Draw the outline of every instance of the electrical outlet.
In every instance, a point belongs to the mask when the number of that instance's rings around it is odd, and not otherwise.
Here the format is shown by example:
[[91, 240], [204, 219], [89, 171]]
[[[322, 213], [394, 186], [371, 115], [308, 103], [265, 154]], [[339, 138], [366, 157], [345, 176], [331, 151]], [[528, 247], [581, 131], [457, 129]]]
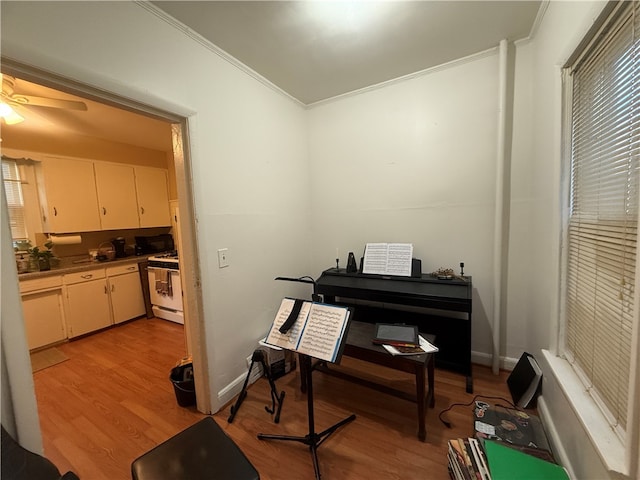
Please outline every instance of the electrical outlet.
[[228, 254], [228, 250], [227, 248], [217, 249], [218, 254], [218, 258], [219, 268], [223, 268], [229, 266]]

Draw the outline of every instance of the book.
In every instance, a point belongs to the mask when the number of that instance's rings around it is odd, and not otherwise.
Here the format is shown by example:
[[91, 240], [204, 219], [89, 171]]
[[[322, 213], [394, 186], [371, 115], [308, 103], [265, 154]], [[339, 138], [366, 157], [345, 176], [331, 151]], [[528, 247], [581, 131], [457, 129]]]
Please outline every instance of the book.
[[419, 346], [413, 347], [400, 346], [396, 346], [385, 344], [382, 345], [390, 354], [395, 356], [400, 355], [419, 355], [427, 353], [435, 353], [439, 351], [438, 347], [433, 345], [420, 335], [418, 336]]
[[473, 451], [472, 438], [460, 438], [456, 439], [452, 439], [448, 441], [448, 458], [450, 470], [456, 479], [469, 480], [491, 480], [486, 465], [483, 470], [478, 457], [478, 454]]
[[569, 476], [563, 467], [554, 463], [548, 462], [541, 459], [510, 448], [499, 442], [487, 440], [484, 444], [488, 466], [491, 473], [491, 480], [535, 480], [539, 479], [552, 480], [569, 480]]
[[523, 452], [551, 462], [555, 462], [541, 419], [535, 415], [518, 410], [490, 405], [484, 402], [477, 402], [474, 411], [474, 426], [476, 438], [483, 440], [485, 439], [497, 441], [506, 445], [510, 448], [519, 450]]
[[448, 441], [449, 455], [449, 461], [455, 474], [456, 480], [475, 480], [470, 475], [469, 471], [466, 466], [464, 456], [457, 438]]
[[468, 439], [459, 438], [458, 441], [460, 448], [462, 452], [464, 461], [470, 477], [474, 480], [482, 480], [480, 475], [479, 470], [473, 458]]
[[341, 353], [342, 340], [347, 331], [350, 313], [349, 308], [307, 301], [302, 303], [297, 318], [291, 328], [285, 333], [280, 333], [280, 328], [288, 318], [295, 305], [295, 299], [284, 297], [268, 334], [264, 342], [269, 345], [282, 348], [334, 363], [339, 357]]
[[375, 328], [373, 342], [374, 344], [398, 346], [403, 347], [419, 347], [418, 332], [418, 327], [414, 325], [376, 323]]
[[490, 472], [487, 465], [484, 451], [477, 439], [473, 438], [469, 438], [468, 440], [478, 468], [482, 480], [491, 480]]
[[542, 372], [536, 360], [531, 354], [524, 352], [506, 381], [509, 388], [514, 404], [521, 408], [527, 408], [532, 406], [533, 401], [539, 390], [541, 384]]
[[375, 274], [411, 277], [413, 248], [413, 244], [401, 243], [367, 243], [365, 249], [362, 273], [367, 274]]

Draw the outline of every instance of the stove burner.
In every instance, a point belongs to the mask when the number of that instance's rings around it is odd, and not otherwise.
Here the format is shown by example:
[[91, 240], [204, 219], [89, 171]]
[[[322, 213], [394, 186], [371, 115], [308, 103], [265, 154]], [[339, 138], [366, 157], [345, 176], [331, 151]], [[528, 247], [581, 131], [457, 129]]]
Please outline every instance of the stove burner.
[[178, 255], [177, 251], [173, 251], [173, 252], [162, 253], [149, 257], [149, 260], [159, 259], [164, 260], [178, 260]]

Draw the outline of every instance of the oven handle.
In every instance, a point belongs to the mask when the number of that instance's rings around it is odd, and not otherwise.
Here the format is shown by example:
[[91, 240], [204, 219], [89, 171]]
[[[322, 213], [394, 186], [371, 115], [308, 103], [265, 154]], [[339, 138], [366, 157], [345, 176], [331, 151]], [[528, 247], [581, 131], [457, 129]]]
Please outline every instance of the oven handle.
[[167, 270], [170, 272], [179, 272], [179, 269], [175, 269], [163, 267], [159, 267], [149, 266], [148, 265], [147, 270]]

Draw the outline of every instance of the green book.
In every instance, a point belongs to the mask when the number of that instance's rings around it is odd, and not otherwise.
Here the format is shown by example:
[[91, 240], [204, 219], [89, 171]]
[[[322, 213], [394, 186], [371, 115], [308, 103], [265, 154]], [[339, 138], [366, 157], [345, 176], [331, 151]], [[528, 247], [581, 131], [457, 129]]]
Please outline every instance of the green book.
[[526, 454], [508, 447], [496, 442], [485, 440], [484, 446], [491, 477], [492, 480], [570, 480], [568, 475], [565, 469], [559, 465], [545, 461], [534, 456]]

